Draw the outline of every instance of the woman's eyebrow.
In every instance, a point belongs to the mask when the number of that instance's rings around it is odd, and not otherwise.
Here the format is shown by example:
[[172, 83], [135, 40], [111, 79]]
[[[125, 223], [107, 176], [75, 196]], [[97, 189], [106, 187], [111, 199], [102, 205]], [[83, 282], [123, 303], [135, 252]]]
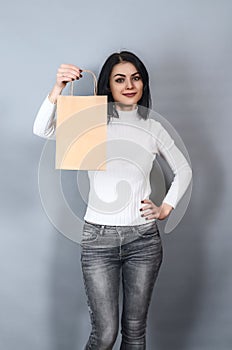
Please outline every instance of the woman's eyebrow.
[[[118, 75], [123, 77], [127, 76], [126, 75], [118, 73], [113, 76], [114, 77]], [[140, 74], [138, 71], [130, 75], [133, 76], [137, 74]]]

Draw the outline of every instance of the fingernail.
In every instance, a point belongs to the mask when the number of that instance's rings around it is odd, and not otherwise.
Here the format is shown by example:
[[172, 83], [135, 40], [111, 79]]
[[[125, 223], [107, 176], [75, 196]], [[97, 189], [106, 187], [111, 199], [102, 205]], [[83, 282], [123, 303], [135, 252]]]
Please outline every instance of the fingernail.
[[84, 71], [80, 69], [79, 69], [80, 72]]
[[144, 200], [142, 200], [141, 203], [144, 203]]
[[143, 217], [145, 215], [143, 214], [140, 216]]
[[141, 207], [139, 210], [142, 211]]

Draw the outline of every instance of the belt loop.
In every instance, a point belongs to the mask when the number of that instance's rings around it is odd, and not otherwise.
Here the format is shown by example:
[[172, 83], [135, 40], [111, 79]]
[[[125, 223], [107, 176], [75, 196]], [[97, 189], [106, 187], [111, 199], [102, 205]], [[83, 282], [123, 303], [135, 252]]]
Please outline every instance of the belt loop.
[[103, 233], [105, 225], [101, 225], [100, 234], [101, 236]]

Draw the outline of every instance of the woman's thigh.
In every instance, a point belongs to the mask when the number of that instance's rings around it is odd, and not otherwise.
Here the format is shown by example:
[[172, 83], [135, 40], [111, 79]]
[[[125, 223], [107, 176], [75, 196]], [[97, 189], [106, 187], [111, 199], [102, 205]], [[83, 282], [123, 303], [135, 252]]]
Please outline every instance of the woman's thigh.
[[99, 331], [109, 328], [117, 327], [118, 323], [118, 305], [120, 278], [120, 261], [118, 251], [118, 247], [113, 247], [99, 248], [95, 246], [100, 230], [98, 226], [95, 227], [94, 224], [85, 224], [83, 230], [83, 237], [81, 247], [81, 263], [84, 283], [89, 309], [93, 322]]
[[124, 251], [122, 270], [123, 294], [123, 318], [125, 322], [127, 318], [136, 320], [141, 319], [145, 320], [146, 317], [154, 286], [162, 261], [163, 254], [162, 243], [159, 231], [156, 222], [154, 222], [149, 225], [141, 225], [137, 227], [138, 238], [127, 245], [123, 247], [122, 254]]

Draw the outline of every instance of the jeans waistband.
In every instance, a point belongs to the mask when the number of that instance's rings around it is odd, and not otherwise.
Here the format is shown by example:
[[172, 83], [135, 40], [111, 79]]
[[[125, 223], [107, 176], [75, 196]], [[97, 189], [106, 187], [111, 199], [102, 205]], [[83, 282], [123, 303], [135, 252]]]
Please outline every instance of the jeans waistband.
[[86, 220], [84, 220], [85, 222], [95, 226], [95, 227], [103, 229], [105, 228], [108, 229], [106, 228], [121, 227], [132, 227], [136, 228], [140, 226], [141, 226], [145, 227], [151, 225], [149, 224], [153, 223], [157, 221], [156, 219], [154, 220], [148, 222], [148, 223], [136, 225], [126, 225], [124, 226], [112, 225], [98, 224], [90, 222]]

